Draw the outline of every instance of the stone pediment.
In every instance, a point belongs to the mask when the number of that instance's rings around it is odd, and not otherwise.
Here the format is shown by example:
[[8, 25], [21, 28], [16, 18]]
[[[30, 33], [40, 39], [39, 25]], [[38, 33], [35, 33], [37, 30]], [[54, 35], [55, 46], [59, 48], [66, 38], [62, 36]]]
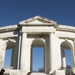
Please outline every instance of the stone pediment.
[[29, 18], [29, 19], [19, 22], [20, 25], [54, 25], [58, 23], [52, 20], [50, 20], [46, 18], [40, 16], [36, 16], [32, 18]]

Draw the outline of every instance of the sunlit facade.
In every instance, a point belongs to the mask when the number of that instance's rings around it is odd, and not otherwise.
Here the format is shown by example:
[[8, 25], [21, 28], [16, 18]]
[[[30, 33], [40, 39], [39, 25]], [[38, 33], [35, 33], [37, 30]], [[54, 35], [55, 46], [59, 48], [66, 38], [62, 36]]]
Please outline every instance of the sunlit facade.
[[[71, 26], [63, 25], [59, 24], [56, 22], [52, 20], [50, 20], [46, 18], [38, 16], [35, 16], [35, 17], [27, 19], [27, 20], [22, 21], [15, 25], [11, 25], [3, 27], [0, 27], [0, 69], [3, 68], [7, 71], [4, 73], [11, 75], [25, 75], [29, 72], [31, 72], [32, 75], [48, 75], [46, 74], [51, 75], [49, 74], [54, 75], [66, 75], [68, 69], [66, 65], [66, 59], [65, 55], [64, 50], [67, 49], [71, 51], [72, 65], [72, 66], [73, 67], [69, 68], [69, 72], [75, 73], [75, 58], [74, 60], [75, 56], [75, 27]], [[32, 49], [35, 47], [42, 47], [44, 52], [43, 54], [44, 62], [43, 60], [44, 65], [43, 70], [42, 72], [33, 72], [32, 70], [33, 66], [32, 65], [33, 56]], [[7, 49], [12, 50], [11, 61], [10, 67], [9, 68], [5, 68], [4, 65], [5, 57], [5, 53]]]

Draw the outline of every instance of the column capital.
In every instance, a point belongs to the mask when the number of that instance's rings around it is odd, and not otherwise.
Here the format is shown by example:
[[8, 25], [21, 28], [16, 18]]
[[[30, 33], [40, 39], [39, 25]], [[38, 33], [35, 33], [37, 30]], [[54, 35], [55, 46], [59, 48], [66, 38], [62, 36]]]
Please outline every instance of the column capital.
[[22, 39], [27, 38], [27, 33], [26, 32], [22, 32]]

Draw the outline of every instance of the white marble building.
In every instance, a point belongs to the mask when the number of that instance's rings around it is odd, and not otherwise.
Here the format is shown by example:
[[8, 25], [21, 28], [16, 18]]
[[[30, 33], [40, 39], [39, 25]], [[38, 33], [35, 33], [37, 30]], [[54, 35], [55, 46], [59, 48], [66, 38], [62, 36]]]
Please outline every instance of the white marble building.
[[[4, 68], [4, 62], [6, 49], [8, 49], [12, 48], [12, 52], [11, 65], [10, 69], [6, 69], [6, 72], [4, 73], [9, 73], [11, 75], [26, 75], [29, 71], [30, 73], [31, 71], [32, 73], [32, 75], [51, 75], [49, 74], [54, 75], [66, 75], [66, 60], [64, 52], [64, 49], [69, 49], [71, 50], [72, 60], [72, 72], [75, 73], [75, 27], [71, 26], [63, 25], [59, 24], [56, 22], [52, 20], [50, 20], [46, 18], [38, 16], [35, 16], [35, 17], [27, 19], [27, 20], [22, 21], [15, 25], [11, 25], [3, 27], [0, 27], [0, 68]], [[37, 73], [32, 72], [32, 53], [32, 48], [36, 46], [38, 46], [39, 44], [39, 46], [44, 48], [44, 72], [42, 73]]]

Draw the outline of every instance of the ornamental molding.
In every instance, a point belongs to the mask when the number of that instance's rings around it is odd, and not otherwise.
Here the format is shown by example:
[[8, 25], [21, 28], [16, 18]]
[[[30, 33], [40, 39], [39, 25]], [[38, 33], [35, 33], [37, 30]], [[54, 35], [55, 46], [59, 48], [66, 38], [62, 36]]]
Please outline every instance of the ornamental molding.
[[58, 31], [64, 31], [71, 32], [75, 32], [75, 27], [73, 26], [67, 25], [63, 25], [59, 24], [59, 26], [55, 29]]
[[26, 20], [24, 20], [18, 23], [21, 25], [34, 25], [32, 26], [43, 25], [44, 27], [44, 25], [48, 26], [46, 25], [56, 25], [58, 23], [52, 20], [50, 20], [46, 18], [40, 16], [36, 16], [31, 18], [30, 18]]

